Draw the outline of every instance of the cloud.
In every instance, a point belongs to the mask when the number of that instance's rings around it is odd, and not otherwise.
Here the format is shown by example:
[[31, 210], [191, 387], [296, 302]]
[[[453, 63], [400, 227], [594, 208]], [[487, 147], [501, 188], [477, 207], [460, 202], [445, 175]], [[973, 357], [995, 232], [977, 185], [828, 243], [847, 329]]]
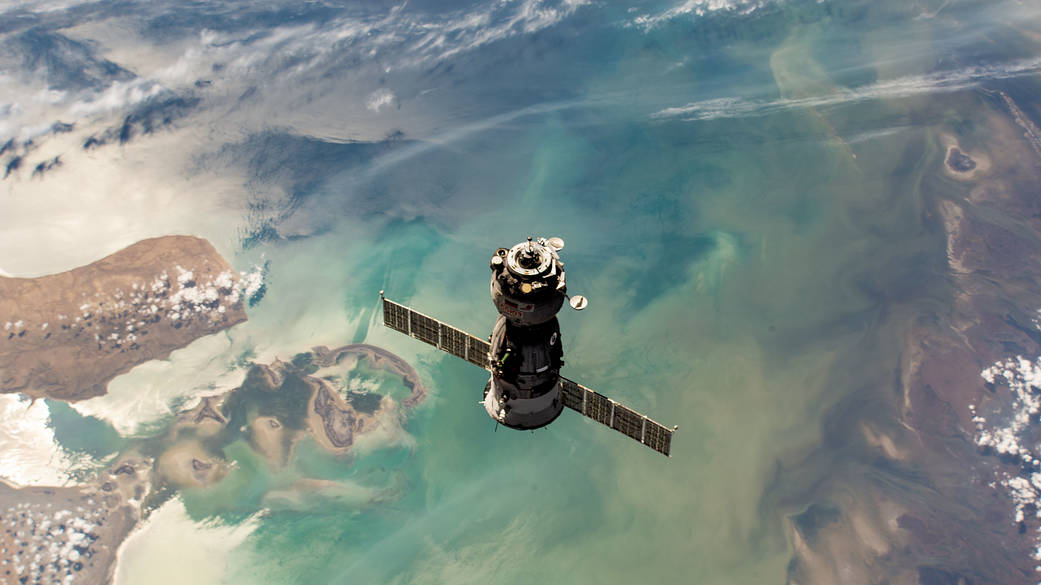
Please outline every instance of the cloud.
[[767, 0], [684, 0], [684, 2], [656, 15], [644, 14], [633, 19], [630, 24], [648, 30], [672, 20], [693, 15], [700, 16], [715, 12], [726, 12], [740, 14], [748, 14], [757, 10], [767, 3]]
[[[353, 200], [374, 207], [379, 200], [370, 184], [404, 161], [427, 161], [422, 170], [439, 172], [444, 144], [531, 111], [523, 110], [444, 130], [424, 112], [405, 109], [393, 116], [372, 116], [408, 102], [427, 66], [488, 44], [546, 29], [577, 11], [585, 2], [569, 0], [521, 0], [438, 12], [406, 4], [367, 11], [308, 12], [306, 17], [280, 19], [262, 10], [239, 12], [235, 18], [215, 7], [199, 9], [188, 25], [178, 28], [173, 17], [185, 11], [183, 5], [143, 5], [124, 15], [85, 6], [65, 14], [28, 13], [37, 32], [67, 50], [65, 64], [78, 57], [92, 63], [92, 71], [103, 71], [106, 59], [137, 76], [52, 88], [37, 69], [0, 74], [0, 145], [12, 141], [0, 164], [0, 177], [12, 164], [6, 185], [11, 195], [0, 220], [0, 250], [12, 251], [4, 266], [17, 275], [42, 274], [83, 264], [141, 238], [186, 231], [206, 236], [225, 252], [240, 249], [242, 232], [269, 220], [288, 236], [313, 233], [328, 219], [302, 212], [290, 227], [279, 220], [296, 206], [297, 197], [330, 177], [355, 190]], [[271, 131], [273, 119], [287, 135], [316, 138], [315, 151], [346, 166], [314, 168], [310, 146], [279, 160], [287, 168], [300, 166], [318, 174], [291, 173], [266, 183], [228, 159], [199, 164], [228, 145], [241, 144]], [[410, 136], [414, 126], [430, 143], [385, 139], [389, 136]], [[340, 176], [342, 169], [364, 161], [366, 172], [357, 177]], [[147, 34], [169, 25], [162, 45]], [[75, 28], [65, 29], [74, 13], [84, 17]], [[251, 87], [257, 88], [248, 104], [239, 99]], [[123, 148], [98, 148], [123, 141]], [[387, 68], [404, 73], [387, 76]], [[31, 153], [22, 146], [32, 139]]]
[[924, 75], [906, 76], [853, 88], [845, 88], [832, 93], [802, 98], [783, 98], [771, 100], [752, 100], [739, 97], [724, 97], [692, 102], [682, 106], [666, 108], [652, 114], [653, 119], [678, 118], [689, 121], [763, 116], [783, 111], [800, 109], [833, 107], [880, 99], [903, 98], [936, 93], [953, 92], [977, 87], [986, 82], [1033, 75], [1041, 72], [1041, 59], [1029, 59], [1011, 63], [983, 66], [950, 71], [942, 71]]
[[[242, 95], [251, 87], [254, 101], [251, 124], [265, 123], [276, 106], [284, 111], [285, 103], [304, 99], [308, 104], [332, 91], [358, 100], [357, 117], [367, 111], [381, 111], [400, 100], [393, 86], [383, 86], [373, 94], [372, 88], [390, 71], [421, 68], [511, 37], [535, 33], [562, 21], [584, 5], [586, 0], [524, 0], [475, 6], [467, 10], [428, 12], [403, 4], [366, 14], [318, 6], [297, 10], [246, 7], [232, 15], [223, 7], [186, 7], [180, 4], [139, 6], [132, 20], [89, 5], [75, 8], [90, 27], [76, 29], [90, 37], [77, 40], [57, 31], [69, 25], [70, 14], [28, 12], [13, 21], [32, 21], [33, 26], [7, 38], [6, 45], [12, 48], [4, 83], [13, 85], [7, 95], [30, 96], [0, 106], [10, 113], [0, 118], [0, 133], [28, 139], [50, 130], [42, 125], [58, 118], [73, 124], [120, 113], [169, 91], [180, 92], [190, 88], [205, 89], [211, 108]], [[157, 38], [163, 39], [175, 52], [154, 45]], [[376, 136], [390, 132], [384, 127]]]
[[217, 521], [195, 522], [179, 497], [174, 497], [152, 512], [147, 521], [134, 530], [119, 548], [113, 583], [118, 584], [149, 582], [177, 582], [175, 575], [183, 574], [184, 567], [191, 566], [192, 582], [201, 585], [225, 583], [225, 575], [228, 570], [228, 558], [232, 551], [243, 544], [259, 525], [260, 515], [254, 515], [238, 525], [223, 524]]
[[6, 56], [7, 67], [19, 67], [24, 75], [44, 78], [52, 90], [74, 90], [104, 87], [117, 80], [127, 80], [135, 77], [131, 72], [108, 60], [97, 56], [93, 47], [85, 43], [71, 39], [59, 33], [40, 27], [34, 27], [8, 38], [3, 44]]
[[366, 103], [366, 108], [374, 112], [379, 112], [384, 107], [393, 104], [395, 97], [394, 93], [392, 91], [385, 89], [381, 89], [371, 93]]
[[49, 425], [49, 409], [43, 400], [31, 401], [15, 394], [0, 395], [0, 420], [5, 421], [0, 427], [0, 477], [24, 485], [60, 485], [70, 483], [75, 462], [55, 441], [53, 432]]
[[60, 155], [47, 160], [41, 161], [34, 166], [32, 173], [33, 178], [41, 177], [46, 173], [62, 165]]

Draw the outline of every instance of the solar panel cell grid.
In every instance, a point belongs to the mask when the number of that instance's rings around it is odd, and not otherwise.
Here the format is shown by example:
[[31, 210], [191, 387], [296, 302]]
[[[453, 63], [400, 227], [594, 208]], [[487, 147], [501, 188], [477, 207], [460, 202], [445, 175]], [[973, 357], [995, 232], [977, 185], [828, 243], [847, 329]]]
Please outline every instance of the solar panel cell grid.
[[383, 299], [384, 320], [384, 324], [389, 327], [402, 333], [408, 334], [409, 310], [405, 307], [391, 301]]
[[643, 416], [619, 404], [616, 403], [612, 423], [612, 428], [640, 442], [643, 426]]
[[438, 346], [439, 340], [439, 323], [435, 320], [415, 312], [411, 310], [410, 317], [411, 335], [431, 345]]
[[489, 369], [487, 355], [490, 350], [490, 344], [482, 340], [471, 335], [468, 338], [469, 347], [467, 360], [472, 363], [486, 369]]
[[602, 424], [608, 425], [610, 420], [611, 412], [611, 403], [608, 398], [591, 390], [587, 390], [587, 395], [586, 416]]
[[466, 360], [467, 334], [441, 323], [441, 339], [439, 348], [451, 354]]
[[581, 412], [582, 408], [582, 395], [585, 390], [581, 388], [578, 384], [565, 378], [560, 378], [561, 390], [561, 399], [564, 406], [572, 409]]
[[645, 444], [653, 449], [666, 455], [669, 455], [672, 431], [659, 424], [649, 420], [646, 427]]

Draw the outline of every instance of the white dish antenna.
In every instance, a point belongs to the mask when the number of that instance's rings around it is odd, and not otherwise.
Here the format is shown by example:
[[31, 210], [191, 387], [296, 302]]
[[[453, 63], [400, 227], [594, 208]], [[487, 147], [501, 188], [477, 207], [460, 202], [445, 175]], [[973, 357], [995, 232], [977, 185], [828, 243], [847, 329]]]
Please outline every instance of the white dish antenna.
[[584, 309], [588, 304], [587, 298], [581, 295], [577, 295], [570, 297], [569, 302], [570, 306], [574, 309], [579, 311]]

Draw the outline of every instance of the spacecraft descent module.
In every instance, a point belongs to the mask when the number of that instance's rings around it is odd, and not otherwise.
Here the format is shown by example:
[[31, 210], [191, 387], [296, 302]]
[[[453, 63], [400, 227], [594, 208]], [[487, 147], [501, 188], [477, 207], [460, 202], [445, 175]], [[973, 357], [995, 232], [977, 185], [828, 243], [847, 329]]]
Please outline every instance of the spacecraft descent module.
[[[499, 315], [487, 342], [385, 298], [380, 290], [385, 325], [491, 371], [482, 403], [490, 416], [500, 424], [515, 429], [534, 429], [552, 423], [566, 406], [610, 427], [668, 456], [673, 432], [677, 427], [668, 428], [596, 392], [560, 376], [563, 354], [556, 315], [567, 297], [564, 267], [558, 255], [565, 243], [558, 237], [529, 239], [508, 249], [500, 247], [491, 258], [491, 296]], [[571, 296], [570, 305], [577, 310], [584, 309], [588, 302], [581, 296]]]

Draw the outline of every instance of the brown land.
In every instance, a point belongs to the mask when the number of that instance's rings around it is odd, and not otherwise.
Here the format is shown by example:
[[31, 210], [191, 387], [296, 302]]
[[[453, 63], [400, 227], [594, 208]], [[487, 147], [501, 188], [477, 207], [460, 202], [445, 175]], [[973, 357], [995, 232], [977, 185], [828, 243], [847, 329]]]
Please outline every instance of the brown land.
[[401, 403], [406, 407], [412, 407], [417, 405], [425, 399], [427, 391], [421, 382], [418, 374], [408, 362], [391, 352], [379, 347], [367, 344], [353, 344], [330, 350], [324, 346], [318, 346], [311, 349], [314, 357], [314, 364], [323, 367], [336, 364], [348, 356], [359, 356], [368, 360], [375, 366], [394, 373], [402, 377], [403, 384], [411, 390], [411, 394]]
[[71, 576], [70, 583], [96, 584], [111, 582], [118, 548], [140, 518], [142, 501], [150, 489], [151, 460], [128, 455], [121, 458], [89, 485], [74, 487], [16, 487], [0, 481], [0, 579], [0, 583], [62, 583]]
[[20, 392], [33, 397], [47, 397], [73, 401], [105, 394], [109, 380], [141, 363], [162, 358], [202, 336], [222, 330], [246, 320], [238, 275], [206, 240], [188, 236], [170, 236], [144, 240], [89, 265], [58, 274], [34, 278], [0, 278], [0, 393]]
[[219, 481], [229, 472], [230, 464], [222, 458], [210, 452], [197, 440], [183, 440], [168, 448], [159, 457], [157, 467], [158, 474], [163, 479], [180, 488], [199, 488], [209, 486]]
[[[1010, 478], [1030, 477], [1036, 470], [1021, 460], [978, 445], [974, 416], [983, 412], [997, 421], [1007, 420], [1014, 401], [1003, 379], [988, 385], [980, 373], [998, 361], [1023, 354], [1029, 360], [1041, 354], [1041, 333], [1035, 323], [1041, 306], [1041, 205], [1036, 186], [1041, 184], [1041, 132], [1009, 96], [999, 92], [989, 107], [973, 111], [974, 126], [959, 132], [952, 125], [928, 137], [919, 192], [926, 226], [935, 225], [947, 250], [946, 295], [924, 310], [902, 311], [893, 304], [886, 318], [903, 322], [903, 338], [886, 341], [902, 348], [891, 379], [868, 398], [856, 397], [833, 413], [823, 432], [832, 446], [820, 452], [826, 462], [779, 471], [777, 485], [800, 494], [792, 500], [803, 502], [808, 491], [814, 504], [793, 511], [785, 527], [793, 550], [788, 583], [997, 584], [1038, 583], [1035, 557], [1041, 526], [1035, 503], [1027, 506], [1024, 520], [1014, 520], [1015, 503], [1006, 484]], [[1041, 442], [1041, 430], [1035, 423], [1021, 440], [1031, 447]], [[782, 506], [788, 494], [772, 493]]]
[[992, 165], [990, 159], [980, 148], [970, 152], [964, 152], [954, 135], [942, 132], [939, 137], [941, 143], [945, 149], [944, 164], [943, 169], [951, 177], [961, 181], [970, 181], [981, 177], [989, 172]]
[[310, 380], [315, 390], [310, 401], [308, 413], [308, 420], [312, 436], [328, 450], [338, 453], [346, 452], [354, 443], [356, 435], [373, 427], [375, 421], [372, 416], [360, 413], [353, 408], [323, 380]]
[[[104, 394], [110, 379], [148, 360], [160, 359], [200, 337], [227, 328], [246, 319], [241, 278], [207, 241], [195, 237], [170, 236], [145, 240], [91, 264], [67, 272], [35, 278], [0, 277], [0, 392], [73, 401]], [[111, 580], [118, 547], [141, 518], [141, 503], [151, 491], [153, 461], [127, 453], [83, 487], [16, 487], [0, 482], [0, 583], [103, 583]], [[187, 485], [204, 485], [220, 478], [224, 468], [189, 443], [169, 449], [159, 470]], [[176, 427], [190, 423], [200, 435], [215, 434], [226, 422], [208, 398]]]
[[251, 439], [252, 443], [257, 451], [263, 454], [272, 467], [279, 467], [286, 462], [284, 426], [274, 417], [266, 416], [258, 416], [250, 423]]
[[190, 429], [194, 435], [201, 437], [209, 437], [217, 434], [227, 426], [227, 419], [220, 410], [224, 395], [220, 396], [210, 396], [201, 398], [199, 405], [194, 408], [179, 414], [172, 430], [175, 439], [182, 429]]
[[[315, 389], [309, 404], [308, 419], [311, 433], [325, 449], [335, 453], [346, 453], [355, 442], [356, 435], [378, 428], [381, 412], [387, 405], [385, 397], [376, 412], [364, 413], [354, 408], [324, 380], [308, 376], [308, 381]], [[410, 395], [401, 402], [404, 407], [412, 407], [422, 402], [427, 392], [414, 369], [406, 362], [391, 352], [375, 346], [364, 344], [354, 344], [330, 350], [323, 346], [312, 348], [313, 364], [322, 367], [336, 364], [348, 356], [364, 357], [374, 365], [402, 376], [402, 381], [411, 391]]]
[[[312, 390], [307, 411], [308, 432], [324, 449], [337, 454], [346, 454], [355, 443], [357, 436], [380, 427], [380, 418], [388, 404], [385, 397], [374, 412], [362, 412], [354, 408], [327, 380], [293, 371], [295, 367], [285, 362], [277, 361], [269, 365], [255, 365], [250, 375], [255, 382], [260, 383], [272, 391], [277, 391], [289, 373], [296, 373]], [[364, 358], [374, 366], [402, 376], [402, 383], [412, 391], [402, 402], [403, 407], [412, 407], [421, 403], [427, 393], [416, 371], [405, 361], [389, 351], [368, 344], [352, 344], [331, 350], [323, 345], [311, 349], [309, 362], [319, 368], [331, 366], [352, 358]], [[283, 463], [289, 455], [284, 451], [285, 431], [275, 417], [259, 416], [251, 422], [251, 435], [254, 448], [272, 461]], [[299, 435], [289, 441], [290, 447]]]
[[[15, 585], [24, 576], [26, 583], [59, 582], [72, 574], [72, 583], [90, 584], [111, 582], [118, 548], [142, 517], [142, 506], [157, 484], [183, 488], [204, 488], [220, 482], [232, 468], [215, 445], [228, 424], [227, 401], [237, 390], [221, 395], [202, 398], [196, 406], [179, 414], [163, 442], [168, 445], [155, 461], [128, 452], [86, 485], [75, 487], [18, 487], [0, 484], [0, 583]], [[290, 432], [273, 416], [256, 416], [249, 424], [251, 445], [275, 467], [286, 464], [295, 441], [308, 435], [334, 454], [348, 453], [360, 434], [380, 429], [387, 419], [385, 409], [393, 407], [395, 402], [384, 396], [375, 412], [358, 412], [330, 382], [307, 374], [307, 370], [279, 360], [270, 365], [256, 364], [249, 373], [248, 382], [278, 393], [290, 377], [301, 380], [313, 389], [307, 401], [307, 419], [304, 428]], [[309, 355], [312, 364], [319, 367], [338, 364], [350, 358], [365, 358], [378, 367], [399, 374], [411, 393], [402, 403], [412, 407], [420, 403], [427, 392], [414, 369], [399, 357], [378, 347], [360, 344], [332, 349], [317, 346]], [[284, 505], [298, 505], [313, 493], [331, 499], [367, 500], [380, 494], [327, 481], [302, 478], [291, 489], [269, 495]]]

